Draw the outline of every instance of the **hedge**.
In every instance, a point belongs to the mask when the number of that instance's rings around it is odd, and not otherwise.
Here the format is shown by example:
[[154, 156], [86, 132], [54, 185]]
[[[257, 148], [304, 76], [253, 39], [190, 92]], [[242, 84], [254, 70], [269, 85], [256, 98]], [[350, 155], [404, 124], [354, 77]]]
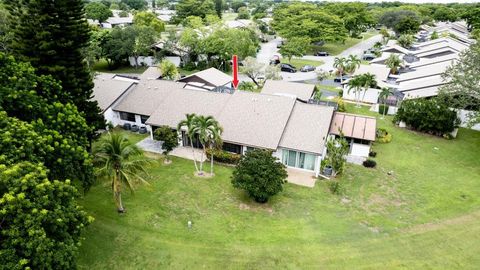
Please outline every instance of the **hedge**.
[[212, 157], [212, 151], [213, 153], [213, 159], [218, 162], [230, 164], [236, 164], [240, 161], [241, 155], [224, 151], [225, 150], [215, 149], [207, 149], [206, 152], [208, 158]]

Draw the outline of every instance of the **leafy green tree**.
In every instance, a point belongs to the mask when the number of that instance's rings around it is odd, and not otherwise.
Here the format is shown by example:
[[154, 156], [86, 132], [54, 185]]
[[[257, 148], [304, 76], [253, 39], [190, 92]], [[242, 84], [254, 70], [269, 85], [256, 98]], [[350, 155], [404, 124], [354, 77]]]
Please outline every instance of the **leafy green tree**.
[[162, 75], [162, 78], [168, 80], [177, 80], [179, 77], [180, 76], [177, 68], [175, 65], [175, 64], [168, 60], [164, 59], [160, 64], [159, 68]]
[[134, 25], [139, 26], [151, 27], [152, 28], [158, 33], [165, 31], [165, 26], [163, 22], [159, 19], [157, 17], [155, 13], [144, 11], [140, 11], [142, 12], [137, 12], [134, 16], [133, 21]]
[[390, 72], [393, 74], [397, 74], [399, 68], [402, 66], [403, 62], [399, 55], [397, 54], [391, 54], [385, 61], [386, 66], [390, 68]]
[[186, 114], [186, 118], [178, 123], [177, 128], [177, 129], [180, 133], [183, 129], [186, 133], [189, 142], [191, 147], [193, 160], [194, 162], [195, 170], [198, 174], [199, 171], [196, 160], [195, 152], [193, 143], [195, 135], [194, 130], [196, 118], [196, 114]]
[[255, 87], [259, 87], [259, 82], [257, 81], [257, 77], [259, 77], [262, 73], [263, 75], [263, 69], [265, 65], [256, 61], [256, 58], [248, 56], [242, 63], [244, 64], [240, 67], [240, 72], [245, 75], [252, 80], [252, 82], [257, 86]]
[[284, 4], [277, 7], [274, 12], [272, 25], [274, 29], [278, 34], [287, 39], [290, 39], [294, 37], [308, 37], [313, 42], [344, 41], [347, 35], [343, 20], [336, 15], [330, 14], [311, 3], [300, 3], [296, 2], [291, 4]]
[[408, 34], [402, 34], [397, 40], [398, 44], [403, 47], [408, 49], [409, 48], [410, 48], [414, 41], [414, 37], [412, 35]]
[[143, 10], [147, 8], [148, 4], [146, 0], [121, 0], [121, 2], [120, 3], [125, 5], [132, 9], [137, 10]]
[[162, 150], [164, 150], [165, 160], [166, 163], [170, 163], [169, 154], [174, 148], [178, 146], [178, 136], [176, 132], [172, 130], [173, 129], [168, 126], [159, 126], [154, 132], [153, 136], [155, 140], [162, 141]]
[[244, 1], [240, 0], [234, 0], [230, 3], [230, 7], [236, 12], [238, 12], [238, 9], [242, 7], [245, 7], [246, 5], [246, 3]]
[[40, 164], [27, 162], [5, 165], [0, 163], [0, 218], [1, 222], [0, 239], [0, 264], [2, 269], [75, 269], [77, 253], [81, 240], [82, 233], [88, 224], [92, 222], [93, 218], [88, 216], [77, 203], [76, 198], [79, 194], [69, 181], [62, 182], [56, 180], [52, 181], [47, 178], [47, 169]]
[[124, 213], [125, 211], [121, 197], [122, 187], [124, 185], [132, 192], [134, 191], [134, 187], [136, 182], [148, 184], [143, 175], [147, 175], [145, 168], [149, 161], [145, 158], [141, 149], [125, 137], [120, 133], [109, 133], [101, 138], [98, 144], [94, 149], [94, 160], [98, 167], [98, 175], [107, 177], [110, 180], [116, 206], [119, 213]]
[[198, 33], [195, 29], [191, 28], [185, 28], [180, 35], [178, 41], [174, 41], [172, 45], [176, 48], [175, 49], [181, 53], [182, 62], [186, 64], [190, 62], [194, 58], [197, 51], [198, 51], [198, 47], [200, 42], [200, 38]]
[[135, 34], [135, 42], [132, 50], [128, 55], [135, 58], [135, 66], [138, 67], [138, 58], [141, 56], [147, 56], [152, 51], [151, 46], [156, 42], [158, 37], [159, 37], [159, 33], [151, 27], [147, 26], [134, 26], [133, 30]]
[[222, 22], [221, 18], [216, 15], [212, 14], [207, 14], [204, 19], [206, 25], [211, 26], [218, 25], [222, 23]]
[[242, 7], [238, 9], [238, 14], [237, 19], [250, 19], [250, 13], [247, 7]]
[[85, 7], [86, 18], [99, 21], [99, 23], [105, 22], [108, 18], [113, 16], [113, 14], [109, 7], [99, 2], [89, 2]]
[[387, 28], [383, 27], [380, 29], [380, 33], [382, 36], [382, 40], [384, 44], [387, 43], [389, 38], [390, 38], [390, 34]]
[[474, 112], [469, 117], [469, 124], [472, 125], [480, 123], [480, 77], [477, 75], [480, 74], [480, 47], [479, 43], [476, 43], [467, 50], [461, 53], [460, 54], [459, 60], [447, 68], [443, 75], [443, 79], [450, 82], [440, 87], [439, 97], [447, 103], [450, 106], [454, 108], [468, 110]]
[[451, 8], [443, 6], [436, 9], [432, 16], [437, 21], [454, 22], [458, 20], [458, 16], [456, 11]]
[[394, 122], [399, 122], [403, 121], [406, 125], [415, 130], [436, 135], [443, 135], [452, 132], [459, 124], [459, 119], [457, 118], [457, 114], [454, 110], [450, 109], [448, 104], [437, 98], [432, 98], [430, 99], [411, 99], [402, 101], [402, 102], [394, 118]]
[[480, 7], [476, 7], [474, 8], [470, 8], [464, 12], [460, 17], [466, 21], [469, 28], [472, 29], [480, 29]]
[[349, 32], [352, 37], [358, 37], [361, 32], [363, 32], [376, 23], [374, 19], [367, 8], [367, 4], [361, 3], [349, 2], [351, 3], [327, 3], [324, 7], [325, 10], [332, 14], [339, 16], [344, 22], [345, 27]]
[[332, 176], [335, 177], [335, 176], [343, 173], [345, 169], [346, 159], [349, 149], [349, 145], [345, 138], [341, 135], [340, 137], [333, 139], [329, 139], [326, 146], [327, 150], [326, 160], [328, 165], [332, 166]]
[[287, 174], [285, 166], [279, 162], [277, 158], [272, 156], [271, 151], [256, 149], [255, 150], [247, 151], [233, 171], [232, 180], [231, 180], [233, 187], [245, 190], [249, 196], [253, 198], [257, 202], [262, 203], [266, 203], [270, 197], [275, 195], [283, 190], [283, 184], [286, 183]]
[[437, 32], [435, 31], [433, 31], [430, 37], [431, 40], [434, 40], [439, 38], [439, 36]]
[[224, 1], [222, 0], [215, 0], [215, 11], [218, 17], [221, 18], [222, 18], [222, 13], [224, 9]]
[[280, 66], [278, 65], [268, 65], [265, 69], [265, 79], [268, 80], [280, 80], [282, 79], [281, 74]]
[[281, 55], [287, 58], [288, 58], [289, 62], [291, 62], [291, 58], [294, 56], [298, 57], [302, 57], [307, 53], [307, 49], [310, 43], [310, 38], [306, 37], [292, 37], [281, 47], [279, 51]]
[[238, 88], [240, 90], [246, 91], [253, 92], [257, 89], [258, 89], [258, 85], [257, 87], [256, 84], [252, 82], [248, 82], [242, 81], [244, 82], [239, 83]]
[[136, 40], [136, 32], [134, 27], [130, 26], [123, 28], [116, 28], [112, 29], [109, 34], [106, 38], [102, 49], [109, 66], [112, 68], [117, 67], [126, 61], [131, 54], [133, 52]]
[[7, 10], [3, 7], [1, 3], [0, 4], [0, 52], [8, 52], [9, 50], [9, 45], [12, 41], [13, 37], [13, 34], [9, 27], [10, 23], [8, 18], [9, 14]]
[[198, 29], [203, 27], [204, 25], [203, 19], [201, 17], [197, 16], [188, 16], [182, 21], [182, 25], [185, 27], [194, 29]]
[[386, 27], [393, 29], [397, 34], [414, 33], [418, 31], [421, 21], [417, 13], [413, 11], [409, 10], [392, 10], [384, 13], [378, 21]]
[[[22, 60], [30, 62], [39, 75], [52, 75], [54, 79], [61, 83], [61, 87], [51, 101], [58, 101], [62, 103], [70, 102], [76, 105], [79, 111], [84, 114], [88, 125], [95, 127], [89, 135], [90, 142], [95, 136], [95, 130], [103, 128], [105, 123], [97, 102], [92, 100], [93, 90], [93, 83], [90, 71], [86, 65], [84, 50], [88, 47], [90, 39], [90, 30], [84, 15], [84, 1], [80, 0], [36, 1], [27, 1], [5, 0], [5, 5], [12, 16], [10, 27], [15, 37], [11, 47], [13, 53]], [[57, 16], [53, 14], [62, 14]]]
[[176, 23], [180, 23], [185, 19], [190, 16], [196, 16], [204, 19], [207, 14], [217, 14], [213, 0], [180, 0], [177, 4], [175, 8], [176, 10], [176, 14], [173, 20]]
[[[201, 144], [202, 144], [203, 150], [200, 161], [199, 173], [203, 175], [203, 154], [206, 153], [206, 147], [214, 148], [214, 145], [218, 145], [221, 144], [221, 135], [224, 129], [220, 125], [217, 120], [216, 120], [211, 116], [205, 116], [201, 115], [199, 116], [195, 116], [194, 120], [193, 133], [197, 135]], [[213, 176], [213, 153], [212, 151], [211, 162], [211, 176]]]
[[119, 17], [124, 18], [129, 16], [129, 13], [127, 11], [123, 10], [119, 12], [118, 15]]

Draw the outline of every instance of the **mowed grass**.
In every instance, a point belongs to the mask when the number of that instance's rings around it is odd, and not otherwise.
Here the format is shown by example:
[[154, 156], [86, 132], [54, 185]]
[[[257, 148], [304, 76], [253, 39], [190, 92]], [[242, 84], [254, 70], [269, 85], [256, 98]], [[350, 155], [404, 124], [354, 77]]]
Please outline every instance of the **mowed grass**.
[[370, 31], [362, 34], [363, 38], [352, 38], [348, 37], [344, 42], [329, 42], [325, 44], [322, 46], [312, 46], [310, 49], [309, 54], [312, 54], [318, 51], [323, 51], [327, 52], [331, 55], [337, 55], [341, 53], [345, 50], [359, 43], [363, 40], [365, 40], [377, 34], [377, 31]]
[[110, 69], [106, 60], [102, 59], [93, 65], [92, 70], [94, 71], [107, 73], [124, 74], [140, 74], [144, 72], [147, 68], [148, 67], [142, 66], [137, 67], [127, 66], [122, 66], [115, 69]]
[[286, 63], [290, 64], [294, 66], [298, 69], [306, 65], [309, 65], [315, 67], [322, 65], [325, 62], [321, 61], [312, 60], [296, 58], [292, 58], [290, 62], [286, 58], [282, 58], [282, 63]]
[[[377, 168], [371, 169], [349, 164], [346, 173], [339, 179], [344, 190], [343, 195], [331, 195], [324, 180], [319, 180], [313, 189], [286, 184], [283, 192], [264, 205], [254, 203], [241, 191], [233, 189], [230, 182], [232, 167], [215, 165], [216, 176], [211, 179], [193, 177], [193, 161], [176, 158], [167, 166], [157, 159], [150, 167], [151, 176], [150, 185], [139, 187], [134, 195], [125, 192], [124, 199], [127, 211], [125, 215], [117, 215], [108, 183], [95, 185], [80, 202], [96, 220], [88, 229], [79, 256], [80, 269], [273, 269], [478, 269], [480, 262], [480, 193], [480, 132], [460, 128], [457, 140], [448, 140], [393, 127], [390, 116], [377, 122], [377, 126], [387, 128], [394, 136], [390, 144], [375, 144]], [[378, 116], [365, 106], [356, 111]], [[186, 228], [189, 220], [194, 223], [191, 229]]]

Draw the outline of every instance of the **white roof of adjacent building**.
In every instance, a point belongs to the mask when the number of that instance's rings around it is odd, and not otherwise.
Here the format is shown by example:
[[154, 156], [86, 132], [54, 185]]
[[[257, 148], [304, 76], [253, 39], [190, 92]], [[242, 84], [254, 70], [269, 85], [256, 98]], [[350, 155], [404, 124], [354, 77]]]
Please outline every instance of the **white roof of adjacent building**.
[[432, 58], [421, 58], [419, 61], [408, 64], [408, 66], [413, 67], [411, 68], [425, 67], [431, 65], [433, 65], [444, 62], [451, 62], [451, 61], [459, 58], [459, 55], [457, 54], [447, 54], [449, 55], [440, 56]]
[[442, 62], [434, 64], [428, 66], [420, 67], [408, 72], [400, 74], [398, 79], [395, 81], [400, 83], [401, 82], [413, 80], [432, 76], [439, 75], [443, 74], [448, 67], [455, 61], [452, 60], [450, 61]]
[[252, 24], [253, 21], [251, 20], [244, 19], [240, 19], [238, 20], [226, 21], [225, 24], [228, 28], [242, 28], [247, 27]]
[[374, 75], [378, 82], [379, 81], [386, 81], [390, 73], [390, 68], [384, 65], [375, 64], [372, 64], [368, 65], [362, 65], [357, 69], [355, 71], [353, 75], [355, 76], [357, 75], [369, 73]]
[[382, 49], [381, 51], [384, 52], [397, 53], [406, 54], [410, 54], [411, 52], [407, 49], [404, 48], [396, 44], [394, 45], [388, 46]]
[[192, 79], [195, 80], [195, 77], [199, 79], [203, 82], [209, 84], [213, 86], [223, 86], [228, 84], [232, 82], [232, 77], [224, 73], [217, 69], [213, 68], [211, 68], [198, 72], [197, 72], [183, 78], [179, 79], [180, 82], [190, 82]]
[[106, 22], [112, 25], [123, 24], [132, 24], [133, 22], [133, 17], [131, 16], [127, 17], [111, 17], [106, 20]]
[[425, 78], [421, 78], [402, 82], [399, 85], [399, 91], [404, 92], [406, 92], [414, 90], [418, 90], [424, 88], [437, 87], [443, 85], [447, 83], [442, 77], [441, 75], [433, 75], [435, 76], [430, 76]]
[[280, 142], [279, 146], [283, 148], [299, 150], [301, 151], [315, 153], [322, 153], [324, 148], [324, 143], [329, 132], [329, 128], [333, 113], [333, 107], [313, 105], [300, 102], [296, 102], [289, 120]]
[[268, 94], [277, 95], [292, 96], [305, 101], [311, 98], [315, 89], [315, 85], [302, 83], [288, 82], [280, 80], [267, 80], [264, 85], [262, 89], [261, 93]]
[[91, 98], [96, 101], [97, 101], [102, 113], [112, 106], [128, 89], [134, 85], [134, 82], [130, 81], [116, 80], [114, 74], [97, 74], [94, 79], [93, 97]]

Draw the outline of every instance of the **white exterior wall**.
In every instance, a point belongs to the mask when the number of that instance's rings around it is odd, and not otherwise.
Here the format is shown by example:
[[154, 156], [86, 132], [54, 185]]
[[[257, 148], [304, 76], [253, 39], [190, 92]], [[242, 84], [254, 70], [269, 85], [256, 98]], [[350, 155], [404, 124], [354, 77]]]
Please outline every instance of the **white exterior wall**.
[[[471, 111], [463, 110], [459, 110], [457, 114], [461, 121], [461, 127], [467, 127], [467, 125], [470, 117], [469, 115], [473, 112]], [[477, 124], [473, 126], [472, 125], [471, 129], [478, 130], [480, 131], [480, 124]]]
[[[381, 90], [371, 88], [366, 91], [366, 92], [362, 91], [360, 94], [360, 102], [375, 104], [377, 103], [380, 91]], [[356, 94], [355, 94], [353, 89], [351, 89], [349, 94], [349, 89], [347, 84], [344, 85], [343, 93], [342, 97], [347, 100], [356, 101]]]
[[179, 56], [167, 56], [163, 58], [173, 63], [177, 67], [181, 66], [180, 65], [181, 59]]
[[[143, 65], [148, 67], [155, 66], [157, 63], [156, 59], [152, 56], [139, 56], [137, 60], [138, 65], [141, 66]], [[135, 66], [135, 58], [133, 57], [129, 57], [128, 59], [131, 66]]]
[[369, 155], [370, 149], [370, 145], [369, 145], [353, 143], [351, 145], [351, 150], [350, 155], [355, 156], [368, 157]]
[[135, 122], [131, 121], [124, 120], [120, 119], [120, 113], [116, 111], [113, 111], [113, 116], [111, 121], [114, 126], [123, 126], [124, 123], [128, 123], [132, 125], [134, 125], [134, 124], [140, 127], [144, 126], [145, 127], [146, 127], [148, 132], [152, 132], [150, 131], [152, 130], [150, 125], [144, 124], [141, 123], [141, 116], [136, 114], [135, 115]]

